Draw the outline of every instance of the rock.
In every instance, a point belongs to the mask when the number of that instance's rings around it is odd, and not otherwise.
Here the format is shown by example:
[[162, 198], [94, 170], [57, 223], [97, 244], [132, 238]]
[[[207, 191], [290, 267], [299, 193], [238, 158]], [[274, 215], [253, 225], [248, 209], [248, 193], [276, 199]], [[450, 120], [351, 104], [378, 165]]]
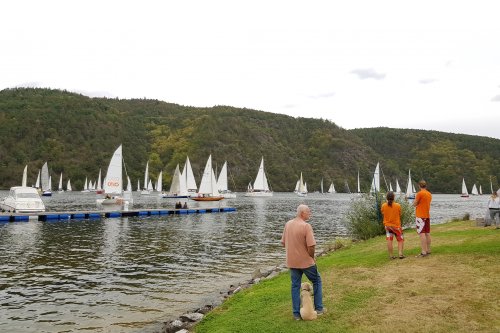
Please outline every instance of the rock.
[[263, 275], [260, 269], [256, 269], [252, 275], [252, 279], [254, 280], [258, 278], [261, 278]]
[[166, 323], [162, 332], [169, 333], [173, 333], [177, 332], [181, 329], [185, 328], [185, 325], [187, 325], [180, 320], [174, 320], [174, 321]]
[[275, 272], [273, 272], [266, 277], [266, 279], [270, 279], [279, 275], [279, 272], [273, 271]]
[[185, 329], [182, 329], [176, 332], [174, 333], [189, 333], [189, 331]]
[[180, 315], [180, 319], [184, 321], [195, 322], [201, 320], [204, 316], [203, 314], [199, 313], [187, 313], [189, 314], [185, 314], [181, 316]]
[[200, 308], [195, 311], [196, 312], [203, 314], [206, 314], [212, 310], [213, 310], [214, 307], [211, 305], [205, 305], [204, 307]]

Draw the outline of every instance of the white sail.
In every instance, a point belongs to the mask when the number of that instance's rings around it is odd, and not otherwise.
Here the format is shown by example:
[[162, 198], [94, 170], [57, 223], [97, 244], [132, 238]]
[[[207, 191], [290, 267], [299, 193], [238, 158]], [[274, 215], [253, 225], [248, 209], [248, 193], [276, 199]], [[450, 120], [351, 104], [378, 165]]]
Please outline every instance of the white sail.
[[357, 180], [357, 193], [361, 193], [360, 186], [360, 182], [359, 171], [358, 169]]
[[67, 183], [67, 187], [66, 191], [72, 191], [72, 189], [70, 179], [68, 179]]
[[411, 171], [409, 168], [408, 179], [407, 186], [405, 195], [409, 198], [413, 196], [413, 187], [414, 187], [412, 182], [411, 175]]
[[52, 188], [52, 183], [51, 176], [49, 176], [48, 187], [48, 191], [51, 192]]
[[298, 193], [299, 191], [300, 184], [300, 180], [301, 179], [297, 180], [294, 190], [294, 193]]
[[26, 165], [23, 171], [22, 182], [22, 186], [25, 187], [27, 186], [27, 168], [28, 166]]
[[479, 194], [476, 184], [473, 184], [473, 186], [471, 192], [472, 195], [477, 195]]
[[58, 189], [59, 192], [63, 192], [64, 191], [63, 188], [63, 183], [62, 178], [63, 180], [63, 175], [61, 171], [59, 182]]
[[40, 188], [40, 182], [41, 174], [40, 170], [39, 170], [37, 178], [35, 185], [35, 188]]
[[378, 162], [374, 171], [373, 178], [370, 190], [370, 193], [376, 193], [380, 191], [380, 169], [379, 164]]
[[43, 191], [48, 191], [50, 190], [49, 185], [49, 172], [47, 163], [46, 161], [42, 167], [41, 176], [41, 187]]
[[483, 194], [482, 189], [482, 185], [479, 185], [479, 195], [482, 195]]
[[121, 195], [123, 192], [122, 166], [122, 144], [116, 150], [113, 155], [110, 161], [106, 175], [104, 184], [103, 189], [106, 194], [116, 194]]
[[215, 178], [215, 174], [212, 167], [212, 160], [211, 155], [210, 155], [207, 161], [202, 178], [198, 192], [198, 193], [213, 196], [217, 196], [219, 195], [217, 187], [217, 182]]
[[324, 193], [323, 188], [323, 179], [322, 177], [320, 184], [320, 190], [322, 194]]
[[305, 182], [303, 180], [303, 176], [302, 171], [300, 175], [298, 190], [297, 193], [299, 196], [303, 196], [307, 195], [307, 186]]
[[217, 179], [217, 187], [219, 192], [224, 192], [228, 191], [228, 185], [227, 166], [227, 161], [225, 161], [223, 165], [219, 174], [219, 176]]
[[148, 189], [149, 173], [149, 161], [147, 161], [145, 172], [144, 179], [144, 185], [145, 189]]
[[467, 197], [469, 196], [467, 188], [465, 182], [464, 178], [463, 177], [462, 185], [461, 196], [463, 197]]
[[258, 190], [263, 191], [269, 191], [269, 187], [267, 179], [264, 168], [264, 161], [263, 157], [262, 157], [260, 166], [255, 180], [253, 185], [253, 189], [254, 191]]
[[189, 158], [190, 157], [186, 157], [186, 162], [184, 166], [182, 174], [185, 178], [186, 185], [188, 192], [196, 192], [197, 188], [196, 181], [194, 176]]
[[88, 187], [87, 178], [86, 176], [82, 192], [88, 192]]
[[335, 187], [333, 181], [330, 185], [329, 190], [328, 188], [328, 193], [336, 193]]
[[138, 178], [137, 187], [137, 191], [140, 192], [141, 190], [140, 184], [140, 180]]
[[169, 194], [171, 195], [184, 196], [188, 195], [187, 187], [186, 186], [186, 180], [184, 176], [180, 171], [179, 165], [177, 164], [172, 180], [172, 182], [169, 190]]
[[97, 185], [96, 190], [102, 190], [101, 174], [101, 170], [100, 168], [98, 177], [97, 181]]
[[389, 191], [393, 192], [392, 183], [389, 183]]
[[396, 193], [399, 193], [397, 194], [401, 193], [401, 189], [397, 178], [396, 180]]
[[156, 191], [161, 192], [162, 192], [162, 171], [160, 171], [157, 181], [156, 186]]

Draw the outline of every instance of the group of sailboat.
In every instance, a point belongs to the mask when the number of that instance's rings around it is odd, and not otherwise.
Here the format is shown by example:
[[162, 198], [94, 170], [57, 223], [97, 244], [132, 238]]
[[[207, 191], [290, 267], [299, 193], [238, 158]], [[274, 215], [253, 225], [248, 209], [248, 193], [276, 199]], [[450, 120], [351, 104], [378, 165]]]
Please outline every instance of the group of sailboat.
[[301, 172], [299, 180], [297, 180], [296, 186], [294, 192], [295, 193], [299, 196], [307, 196], [308, 192], [307, 188], [307, 184], [308, 183], [304, 182], [302, 172]]

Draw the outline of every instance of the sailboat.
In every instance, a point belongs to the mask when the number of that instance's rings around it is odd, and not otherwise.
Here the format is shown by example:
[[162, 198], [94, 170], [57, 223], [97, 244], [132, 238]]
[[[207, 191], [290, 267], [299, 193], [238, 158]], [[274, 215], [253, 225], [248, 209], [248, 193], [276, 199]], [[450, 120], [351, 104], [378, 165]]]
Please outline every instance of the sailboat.
[[67, 187], [66, 191], [68, 192], [72, 191], [72, 189], [70, 179], [68, 179], [67, 183]]
[[397, 177], [396, 180], [396, 192], [394, 193], [398, 194], [401, 194], [402, 193]]
[[236, 193], [228, 189], [228, 176], [227, 165], [227, 161], [225, 161], [223, 165], [219, 174], [219, 176], [217, 179], [217, 184], [218, 192], [225, 198], [236, 198]]
[[177, 164], [172, 180], [169, 191], [170, 192], [162, 194], [163, 199], [164, 198], [187, 198], [189, 197], [186, 183], [186, 179], [182, 173], [180, 171], [179, 165]]
[[101, 169], [99, 169], [99, 173], [97, 181], [96, 194], [100, 194], [104, 193], [104, 191], [102, 187], [101, 176]]
[[302, 172], [301, 172], [299, 181], [298, 186], [297, 195], [302, 197], [307, 196], [307, 187], [303, 180]]
[[24, 187], [27, 187], [27, 165], [26, 165], [23, 171], [22, 181], [22, 185], [20, 186]]
[[150, 186], [149, 171], [149, 161], [147, 161], [144, 178], [144, 187], [141, 192], [141, 195], [148, 195], [152, 192], [151, 191], [150, 187], [151, 187], [152, 189], [152, 185]]
[[328, 193], [336, 193], [335, 187], [333, 181], [332, 182], [330, 185], [329, 190], [328, 188]]
[[465, 182], [464, 177], [462, 183], [461, 197], [469, 197], [469, 195]]
[[41, 176], [42, 197], [43, 196], [52, 196], [51, 184], [48, 167], [47, 163], [46, 161], [42, 167]]
[[264, 161], [263, 157], [262, 157], [259, 169], [255, 180], [253, 186], [250, 184], [245, 196], [252, 197], [268, 197], [273, 196], [273, 192], [269, 187], [267, 179], [264, 168]]
[[212, 159], [211, 154], [207, 161], [202, 178], [198, 192], [198, 196], [190, 198], [196, 201], [219, 201], [225, 198], [219, 194], [217, 186], [217, 182], [215, 176], [212, 166]]
[[184, 177], [188, 194], [189, 195], [191, 196], [197, 193], [197, 187], [195, 178], [192, 169], [190, 161], [188, 156], [187, 155], [185, 164], [182, 172], [182, 176]]
[[40, 182], [41, 174], [40, 170], [39, 170], [37, 178], [35, 185], [35, 188], [39, 189], [41, 188], [40, 186]]
[[322, 177], [320, 184], [320, 191], [322, 195], [324, 193], [323, 184], [323, 179]]
[[64, 192], [62, 178], [62, 173], [61, 171], [59, 182], [58, 189], [58, 193], [62, 193]]
[[415, 192], [413, 183], [411, 177], [411, 170], [409, 169], [407, 186], [405, 195], [407, 199], [415, 199]]
[[83, 188], [84, 189], [80, 192], [86, 193], [90, 193], [89, 187], [88, 184], [88, 180], [86, 176]]
[[[121, 205], [125, 203], [123, 196], [123, 187], [122, 166], [123, 162], [122, 155], [122, 145], [120, 145], [115, 151], [110, 161], [106, 175], [103, 187], [105, 196], [104, 198], [99, 198], [96, 200], [97, 204], [104, 205]], [[130, 190], [131, 193], [131, 187]]]
[[482, 189], [482, 185], [479, 185], [479, 195], [482, 195], [483, 194]]
[[360, 194], [361, 194], [360, 186], [360, 182], [359, 171], [358, 169], [357, 178], [357, 193]]
[[156, 184], [156, 191], [159, 192], [160, 197], [162, 194], [162, 180], [163, 174], [162, 176], [162, 171], [160, 171]]
[[370, 189], [370, 193], [378, 193], [380, 190], [380, 169], [379, 162], [378, 162], [374, 171], [371, 187]]
[[472, 195], [477, 195], [479, 194], [476, 184], [473, 184], [473, 186], [471, 192]]

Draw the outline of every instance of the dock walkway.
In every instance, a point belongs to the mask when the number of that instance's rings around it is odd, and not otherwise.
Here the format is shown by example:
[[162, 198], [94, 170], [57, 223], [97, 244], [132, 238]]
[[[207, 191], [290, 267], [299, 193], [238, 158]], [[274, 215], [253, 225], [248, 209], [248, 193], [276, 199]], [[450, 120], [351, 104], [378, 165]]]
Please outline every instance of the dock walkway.
[[206, 213], [227, 212], [236, 211], [236, 208], [228, 207], [214, 208], [179, 209], [145, 209], [101, 211], [75, 211], [53, 212], [29, 213], [0, 213], [0, 222], [11, 222], [35, 220], [41, 221], [58, 220], [72, 220], [109, 218], [132, 217], [141, 217], [167, 215], [191, 214]]

